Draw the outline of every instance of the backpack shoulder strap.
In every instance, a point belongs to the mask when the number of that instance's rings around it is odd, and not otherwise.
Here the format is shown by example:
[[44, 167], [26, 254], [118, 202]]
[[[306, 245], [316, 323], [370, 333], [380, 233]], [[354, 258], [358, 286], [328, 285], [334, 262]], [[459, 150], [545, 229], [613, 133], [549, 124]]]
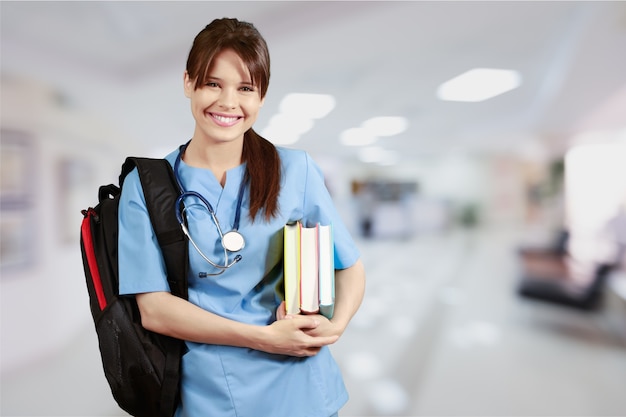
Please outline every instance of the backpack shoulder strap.
[[145, 198], [148, 212], [156, 235], [164, 257], [170, 289], [173, 294], [185, 299], [188, 299], [187, 282], [188, 260], [188, 248], [187, 239], [175, 215], [175, 207], [176, 201], [181, 192], [177, 184], [173, 170], [169, 162], [164, 159], [128, 157], [123, 166], [119, 181], [120, 188], [127, 174], [137, 167]]

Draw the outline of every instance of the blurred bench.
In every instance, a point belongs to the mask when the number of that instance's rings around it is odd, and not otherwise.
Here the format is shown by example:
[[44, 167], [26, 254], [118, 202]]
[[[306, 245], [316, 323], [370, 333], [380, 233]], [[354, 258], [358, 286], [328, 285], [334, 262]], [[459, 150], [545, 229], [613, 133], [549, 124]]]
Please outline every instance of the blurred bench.
[[[606, 282], [612, 269], [612, 265], [604, 264], [592, 266], [588, 280], [581, 281], [573, 278], [573, 274], [561, 265], [541, 270], [525, 265], [523, 269], [523, 273], [518, 286], [518, 292], [521, 296], [584, 310], [594, 310], [599, 308], [602, 304], [603, 295]], [[559, 274], [552, 274], [557, 270], [562, 270]]]
[[518, 253], [521, 274], [517, 289], [519, 295], [528, 298], [552, 303], [582, 310], [594, 310], [601, 307], [605, 286], [614, 265], [611, 264], [578, 261], [569, 256], [566, 249], [569, 236], [564, 231], [557, 239], [556, 243], [553, 247], [543, 248], [528, 248], [520, 249]]

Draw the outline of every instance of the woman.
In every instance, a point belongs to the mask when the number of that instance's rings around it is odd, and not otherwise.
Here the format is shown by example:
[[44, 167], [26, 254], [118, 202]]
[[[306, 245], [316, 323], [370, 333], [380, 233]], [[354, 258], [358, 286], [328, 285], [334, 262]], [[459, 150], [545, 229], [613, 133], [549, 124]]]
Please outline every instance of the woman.
[[[190, 141], [167, 156], [186, 195], [182, 212], [195, 247], [190, 247], [189, 301], [170, 295], [162, 258], [151, 227], [137, 173], [133, 171], [125, 181], [119, 212], [120, 276], [120, 293], [135, 294], [144, 326], [153, 331], [185, 340], [189, 350], [183, 357], [181, 395], [177, 416], [251, 416], [305, 416], [326, 417], [335, 415], [347, 400], [347, 394], [338, 368], [327, 346], [337, 341], [360, 305], [363, 296], [365, 277], [358, 251], [334, 207], [319, 169], [305, 152], [277, 148], [254, 132], [252, 127], [263, 104], [269, 81], [269, 54], [264, 40], [251, 24], [231, 19], [217, 19], [198, 34], [190, 51], [184, 76], [184, 93], [190, 100], [195, 129]], [[282, 246], [280, 238], [284, 224], [299, 220], [307, 225], [333, 223], [335, 243], [336, 287], [335, 313], [331, 321], [320, 315], [286, 315], [284, 305], [277, 291], [282, 279]], [[234, 235], [229, 252], [222, 247], [222, 235], [225, 242]]]

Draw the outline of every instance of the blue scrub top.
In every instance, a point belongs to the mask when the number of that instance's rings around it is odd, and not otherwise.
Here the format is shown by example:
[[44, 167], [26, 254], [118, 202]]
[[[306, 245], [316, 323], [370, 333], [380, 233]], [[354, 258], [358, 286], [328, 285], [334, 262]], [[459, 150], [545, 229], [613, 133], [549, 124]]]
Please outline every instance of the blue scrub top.
[[[190, 245], [189, 301], [215, 314], [244, 323], [266, 325], [274, 321], [276, 308], [282, 300], [276, 289], [282, 284], [282, 232], [284, 224], [298, 220], [309, 226], [319, 223], [333, 225], [335, 248], [335, 267], [340, 270], [352, 266], [359, 258], [358, 250], [340, 217], [325, 186], [322, 172], [306, 152], [277, 147], [282, 167], [281, 191], [279, 197], [279, 215], [268, 222], [259, 214], [253, 224], [249, 218], [249, 191], [244, 192], [239, 231], [245, 237], [245, 247], [239, 252], [243, 259], [220, 275], [199, 279], [199, 272], [217, 272]], [[189, 350], [183, 357], [182, 372], [181, 403], [175, 415], [199, 417], [257, 417], [262, 416], [327, 417], [337, 412], [348, 398], [339, 369], [326, 346], [314, 357], [302, 358], [271, 354], [246, 348], [186, 342]], [[164, 262], [150, 223], [138, 175], [135, 169], [125, 180], [119, 208], [119, 270], [121, 295], [169, 290]], [[239, 187], [245, 173], [245, 163], [228, 171], [223, 188], [210, 170], [192, 167], [181, 161], [178, 172], [185, 190], [201, 193], [213, 206], [224, 233], [231, 230], [234, 220]], [[224, 252], [219, 241], [219, 234], [206, 208], [193, 196], [185, 199], [189, 233], [211, 261], [224, 264]], [[178, 153], [177, 149], [165, 158], [173, 165]]]

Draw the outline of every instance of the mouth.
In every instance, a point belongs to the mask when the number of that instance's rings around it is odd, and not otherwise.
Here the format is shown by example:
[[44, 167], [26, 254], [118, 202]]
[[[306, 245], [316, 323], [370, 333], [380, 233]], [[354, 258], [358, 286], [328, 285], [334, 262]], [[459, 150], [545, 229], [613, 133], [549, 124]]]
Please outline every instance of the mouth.
[[225, 127], [229, 127], [234, 125], [238, 123], [244, 117], [240, 116], [227, 115], [214, 113], [209, 112], [208, 114], [214, 122], [220, 126]]

